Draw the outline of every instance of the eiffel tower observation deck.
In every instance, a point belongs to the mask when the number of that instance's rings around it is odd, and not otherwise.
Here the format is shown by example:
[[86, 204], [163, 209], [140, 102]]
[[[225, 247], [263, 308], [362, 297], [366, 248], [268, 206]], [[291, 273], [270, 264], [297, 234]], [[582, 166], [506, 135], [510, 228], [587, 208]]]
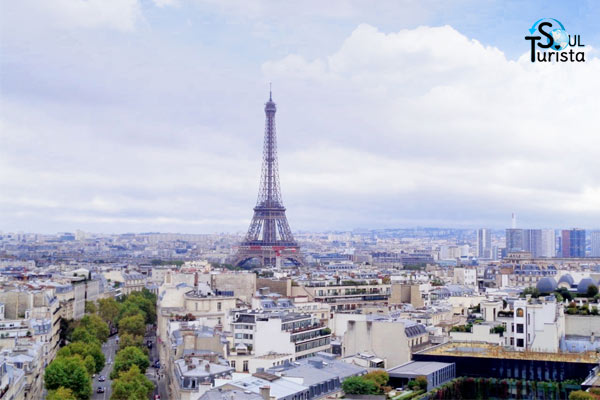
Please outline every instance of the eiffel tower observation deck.
[[293, 236], [286, 217], [281, 195], [279, 179], [275, 121], [276, 105], [270, 92], [269, 100], [265, 105], [265, 112], [266, 116], [262, 170], [257, 202], [254, 211], [253, 218], [244, 241], [240, 245], [233, 264], [240, 266], [258, 265], [263, 266], [274, 266], [281, 262], [289, 261], [295, 265], [304, 265], [299, 246]]

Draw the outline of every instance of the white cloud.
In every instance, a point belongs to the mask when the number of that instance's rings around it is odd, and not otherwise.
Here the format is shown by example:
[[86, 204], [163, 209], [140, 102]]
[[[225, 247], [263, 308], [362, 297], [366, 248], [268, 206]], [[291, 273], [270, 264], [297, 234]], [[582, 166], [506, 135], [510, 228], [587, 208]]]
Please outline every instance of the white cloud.
[[[4, 92], [0, 115], [0, 229], [60, 231], [78, 228], [107, 231], [183, 231], [246, 230], [255, 200], [259, 179], [266, 82], [274, 81], [282, 190], [292, 229], [336, 229], [407, 225], [502, 226], [516, 210], [522, 222], [540, 226], [600, 226], [600, 170], [597, 104], [599, 61], [593, 57], [584, 64], [532, 65], [525, 56], [513, 62], [499, 50], [462, 35], [450, 26], [413, 28], [386, 33], [363, 23], [324, 56], [314, 56], [306, 43], [265, 61], [248, 48], [222, 55], [199, 42], [188, 44], [142, 30], [119, 41], [102, 31], [86, 31], [73, 42], [68, 34], [65, 40], [43, 40], [26, 53], [17, 46], [4, 70]], [[52, 24], [83, 28], [101, 27], [128, 32], [142, 19], [136, 2], [92, 6], [60, 0], [61, 9], [52, 11]], [[259, 20], [266, 11], [262, 2], [247, 5]], [[94, 8], [107, 6], [103, 16], [89, 16]], [[261, 59], [263, 76], [254, 60]], [[274, 26], [265, 21], [266, 31]]]
[[[327, 57], [308, 60], [296, 53], [262, 65], [265, 76], [277, 82], [282, 82], [295, 93], [292, 108], [303, 108], [302, 115], [310, 115], [311, 122], [296, 120], [289, 122], [306, 130], [323, 129], [319, 136], [325, 137], [335, 146], [341, 144], [362, 150], [363, 155], [348, 153], [344, 155], [334, 149], [327, 155], [331, 163], [345, 166], [345, 170], [323, 175], [331, 191], [353, 186], [355, 195], [366, 190], [379, 196], [393, 198], [398, 187], [410, 188], [414, 198], [427, 195], [432, 188], [441, 193], [452, 193], [467, 199], [478, 197], [482, 203], [492, 201], [499, 207], [497, 212], [507, 214], [513, 208], [536, 212], [564, 213], [589, 226], [600, 226], [600, 202], [595, 201], [600, 187], [600, 160], [597, 156], [600, 140], [597, 130], [600, 120], [595, 99], [599, 88], [600, 60], [590, 57], [586, 63], [533, 64], [525, 57], [515, 62], [507, 59], [499, 50], [469, 39], [450, 27], [423, 27], [386, 34], [364, 23], [357, 28], [337, 51]], [[316, 102], [314, 92], [320, 93]]]

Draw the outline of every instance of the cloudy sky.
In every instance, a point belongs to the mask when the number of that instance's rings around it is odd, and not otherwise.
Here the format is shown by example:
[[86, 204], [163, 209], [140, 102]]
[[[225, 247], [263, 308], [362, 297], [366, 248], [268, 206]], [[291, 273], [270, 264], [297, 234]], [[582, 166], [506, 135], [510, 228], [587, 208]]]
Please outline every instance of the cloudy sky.
[[[241, 232], [247, 229], [258, 190], [268, 82], [273, 82], [274, 99], [278, 105], [277, 122], [282, 192], [292, 230], [313, 230], [429, 226], [506, 228], [514, 211], [522, 227], [600, 227], [600, 5], [594, 1], [448, 1], [396, 0], [392, 1], [104, 0], [0, 0], [0, 231], [51, 232], [81, 230], [96, 232]], [[533, 22], [545, 16], [561, 20], [570, 34], [580, 34], [586, 53], [586, 63], [534, 64], [529, 61], [529, 44], [523, 39]]]

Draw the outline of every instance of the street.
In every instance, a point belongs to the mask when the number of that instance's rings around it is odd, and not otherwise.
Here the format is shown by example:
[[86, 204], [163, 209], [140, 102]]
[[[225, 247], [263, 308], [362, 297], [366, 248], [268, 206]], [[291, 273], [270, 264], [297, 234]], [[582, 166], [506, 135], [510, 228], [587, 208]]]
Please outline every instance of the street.
[[160, 379], [159, 375], [161, 374], [162, 369], [153, 368], [155, 361], [159, 359], [158, 350], [158, 344], [156, 338], [156, 333], [155, 328], [151, 325], [147, 325], [147, 332], [145, 342], [152, 341], [152, 347], [149, 351], [150, 366], [146, 372], [146, 376], [155, 384], [155, 388], [153, 392], [153, 397], [158, 394], [161, 399], [167, 399], [166, 387], [164, 379]]
[[[97, 374], [92, 383], [93, 389], [93, 394], [92, 399], [97, 400], [102, 400], [109, 399], [111, 394], [111, 380], [109, 376], [113, 368], [115, 355], [119, 345], [116, 342], [117, 335], [111, 337], [101, 346], [106, 359], [105, 366], [100, 374]], [[97, 387], [105, 387], [105, 393], [97, 393]], [[106, 377], [106, 381], [99, 383], [98, 378], [102, 375]]]

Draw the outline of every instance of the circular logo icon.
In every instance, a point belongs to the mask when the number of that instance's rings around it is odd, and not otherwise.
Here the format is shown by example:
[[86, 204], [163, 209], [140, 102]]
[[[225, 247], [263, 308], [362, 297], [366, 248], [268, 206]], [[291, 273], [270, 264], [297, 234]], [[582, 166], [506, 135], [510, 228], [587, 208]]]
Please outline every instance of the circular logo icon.
[[550, 32], [553, 38], [554, 42], [553, 46], [553, 50], [561, 51], [565, 49], [565, 48], [569, 46], [569, 37], [565, 30], [561, 29], [555, 29]]

